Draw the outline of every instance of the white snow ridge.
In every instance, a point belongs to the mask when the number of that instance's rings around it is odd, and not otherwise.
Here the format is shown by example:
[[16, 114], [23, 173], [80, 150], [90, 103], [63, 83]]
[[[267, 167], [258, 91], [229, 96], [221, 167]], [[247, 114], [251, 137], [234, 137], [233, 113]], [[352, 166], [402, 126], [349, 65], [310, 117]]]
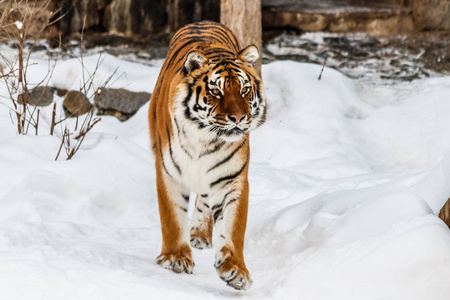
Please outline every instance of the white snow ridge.
[[[369, 300], [373, 299], [442, 300], [450, 298], [450, 231], [436, 215], [450, 195], [450, 77], [437, 77], [389, 86], [363, 84], [327, 67], [318, 81], [321, 66], [287, 61], [263, 65], [262, 74], [267, 89], [268, 111], [266, 123], [251, 134], [250, 203], [245, 249], [246, 262], [254, 283], [249, 291], [239, 292], [227, 287], [217, 275], [213, 266], [215, 249], [193, 250], [196, 266], [192, 275], [172, 273], [157, 266], [154, 261], [162, 246], [156, 195], [154, 161], [150, 150], [147, 123], [148, 104], [126, 123], [106, 115], [90, 132], [80, 150], [71, 161], [54, 160], [59, 147], [62, 126], [54, 136], [50, 136], [51, 107], [42, 110], [39, 135], [18, 136], [11, 120], [7, 99], [0, 98], [0, 254], [0, 299], [92, 300], [133, 299], [284, 299]], [[160, 68], [126, 61], [106, 55], [97, 75], [106, 77], [119, 65], [119, 70], [112, 87], [152, 92]], [[80, 85], [79, 61], [72, 59], [58, 62], [50, 85], [78, 89]], [[48, 65], [46, 58], [35, 55], [31, 58], [28, 83], [40, 83]], [[85, 67], [95, 69], [98, 54], [84, 58]], [[9, 96], [2, 85], [0, 96]]]

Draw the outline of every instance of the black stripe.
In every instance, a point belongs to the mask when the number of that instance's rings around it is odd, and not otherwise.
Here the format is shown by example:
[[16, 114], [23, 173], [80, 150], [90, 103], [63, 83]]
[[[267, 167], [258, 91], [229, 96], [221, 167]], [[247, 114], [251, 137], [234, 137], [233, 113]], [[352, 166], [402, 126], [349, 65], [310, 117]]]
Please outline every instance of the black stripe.
[[229, 201], [228, 201], [225, 205], [223, 209], [224, 210], [226, 210], [227, 206], [232, 203], [236, 201], [238, 199], [233, 199]]
[[226, 44], [230, 41], [227, 36], [224, 35], [219, 32], [215, 31], [210, 31], [212, 32], [208, 32], [208, 33], [210, 36], [221, 44]]
[[165, 164], [163, 154], [161, 147], [161, 137], [159, 137], [159, 146], [161, 161], [164, 169], [168, 176], [170, 176], [172, 179], [173, 177], [169, 172]]
[[[184, 146], [182, 143], [181, 139], [179, 139], [179, 144], [181, 148], [186, 154], [188, 157], [192, 159], [193, 158], [191, 154], [189, 152]], [[179, 138], [182, 133], [185, 138], [187, 137], [185, 135], [183, 130], [183, 132], [181, 132], [178, 122], [176, 118], [174, 118], [175, 124], [177, 128], [177, 131]]]
[[223, 199], [220, 204], [217, 204], [212, 207], [212, 210], [214, 222], [216, 222], [216, 221], [220, 214], [222, 214], [224, 203], [226, 202], [226, 198], [232, 193], [235, 192], [235, 189], [231, 189], [223, 198]]
[[222, 203], [224, 203], [227, 197], [232, 193], [236, 191], [237, 190], [233, 189], [231, 190], [226, 194], [225, 195], [222, 201]]
[[[188, 94], [183, 101], [183, 105], [188, 109], [189, 109], [188, 104], [189, 101], [192, 95], [192, 85], [189, 85], [188, 88]], [[185, 111], [185, 115], [189, 120], [190, 118], [190, 110], [189, 112]]]
[[187, 209], [177, 204], [176, 205], [176, 206], [186, 212], [189, 211]]
[[237, 172], [227, 176], [222, 177], [211, 183], [210, 186], [211, 188], [220, 183], [223, 181], [228, 180], [232, 180], [239, 176], [245, 168], [247, 165], [247, 160], [243, 165], [240, 170], [237, 171]]
[[[236, 199], [233, 199], [227, 202], [226, 201], [227, 197], [231, 194], [237, 190], [233, 189], [232, 188], [223, 198], [223, 199], [220, 204], [217, 204], [212, 207], [212, 211], [214, 223], [223, 218], [223, 212], [229, 203], [236, 201]], [[225, 203], [225, 208], [224, 206]]]
[[196, 103], [193, 108], [193, 110], [197, 112], [199, 110], [206, 111], [207, 109], [207, 107], [202, 107], [199, 103], [199, 98], [201, 90], [201, 86], [199, 86], [201, 85], [197, 86], [196, 91], [196, 101], [195, 101]]
[[204, 38], [200, 37], [201, 36], [195, 37], [190, 36], [190, 37], [185, 40], [184, 39], [179, 41], [176, 45], [177, 49], [176, 49], [174, 54], [170, 53], [170, 58], [168, 64], [168, 66], [175, 66], [179, 65], [182, 60], [184, 61], [185, 59], [185, 55], [183, 55], [179, 56], [179, 53], [187, 47], [194, 43], [205, 42]]
[[[229, 43], [228, 45], [234, 48], [233, 51], [234, 49], [237, 53], [239, 50], [239, 44], [236, 38], [230, 31], [229, 29], [224, 26], [223, 27], [217, 26], [213, 29], [215, 29], [221, 32], [226, 38]], [[233, 42], [230, 38], [230, 35], [234, 40]], [[231, 33], [231, 35], [229, 34]]]
[[181, 170], [179, 166], [176, 162], [173, 156], [173, 152], [171, 142], [170, 133], [168, 127], [166, 127], [167, 134], [168, 138], [169, 147], [169, 151], [171, 159], [175, 167], [180, 175], [182, 174]]
[[213, 149], [209, 150], [206, 151], [201, 154], [200, 154], [199, 158], [203, 157], [203, 156], [211, 154], [218, 151], [225, 143], [223, 140], [222, 142], [221, 142], [217, 144], [216, 145]]
[[224, 55], [232, 57], [237, 54], [233, 52], [222, 48], [212, 48], [212, 49], [205, 51], [203, 51], [203, 54], [207, 55], [209, 59], [210, 58], [213, 56], [208, 56], [214, 54], [219, 54], [221, 55], [226, 54]]
[[186, 202], [189, 202], [190, 196], [191, 195], [186, 195], [182, 194], [182, 196]]
[[233, 61], [229, 60], [231, 61], [227, 61], [227, 66], [228, 70], [232, 70], [236, 72], [237, 74], [237, 71], [241, 71], [242, 70], [242, 66], [241, 66], [237, 64]]
[[205, 197], [204, 198], [208, 197], [208, 194], [201, 194], [201, 197]]
[[222, 208], [219, 209], [215, 211], [213, 211], [213, 218], [215, 224], [218, 219], [219, 217], [220, 216], [222, 215]]
[[202, 202], [203, 205], [209, 209], [211, 207], [207, 204]]
[[222, 209], [220, 208], [222, 207], [224, 202], [223, 201], [219, 204], [217, 204], [212, 207], [213, 212], [214, 211], [218, 209]]
[[239, 150], [245, 143], [245, 141], [243, 141], [239, 146], [224, 159], [221, 161], [217, 163], [207, 171], [207, 173], [214, 169], [230, 160], [235, 154], [235, 153], [239, 151]]

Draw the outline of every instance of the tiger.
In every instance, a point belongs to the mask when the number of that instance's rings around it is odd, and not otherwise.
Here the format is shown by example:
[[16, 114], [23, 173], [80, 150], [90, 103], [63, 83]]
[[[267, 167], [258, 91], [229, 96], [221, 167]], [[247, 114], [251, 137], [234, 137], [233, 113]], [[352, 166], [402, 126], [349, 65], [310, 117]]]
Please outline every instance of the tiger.
[[[244, 260], [244, 239], [247, 221], [249, 190], [248, 176], [249, 162], [249, 132], [265, 123], [266, 109], [265, 88], [254, 67], [259, 57], [258, 48], [252, 44], [241, 50], [236, 37], [225, 25], [208, 20], [188, 25], [178, 30], [171, 39], [168, 52], [160, 72], [150, 101], [149, 114], [149, 124], [151, 144], [155, 159], [156, 185], [162, 236], [162, 250], [156, 260], [157, 264], [174, 272], [192, 274], [194, 265], [191, 247], [203, 249], [212, 247], [213, 227], [215, 232], [214, 242], [217, 249], [214, 265], [220, 278], [236, 290], [248, 290], [252, 281]], [[192, 214], [189, 228], [188, 211], [191, 191], [195, 196], [195, 209]]]

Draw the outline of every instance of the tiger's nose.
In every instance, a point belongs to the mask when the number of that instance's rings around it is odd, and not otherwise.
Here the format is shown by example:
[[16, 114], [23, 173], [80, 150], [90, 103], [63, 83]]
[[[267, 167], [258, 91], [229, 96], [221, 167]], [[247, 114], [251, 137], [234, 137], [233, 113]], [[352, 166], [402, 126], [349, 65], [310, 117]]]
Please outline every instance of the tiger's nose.
[[236, 124], [239, 124], [245, 117], [245, 115], [243, 114], [229, 114], [228, 117], [229, 120]]

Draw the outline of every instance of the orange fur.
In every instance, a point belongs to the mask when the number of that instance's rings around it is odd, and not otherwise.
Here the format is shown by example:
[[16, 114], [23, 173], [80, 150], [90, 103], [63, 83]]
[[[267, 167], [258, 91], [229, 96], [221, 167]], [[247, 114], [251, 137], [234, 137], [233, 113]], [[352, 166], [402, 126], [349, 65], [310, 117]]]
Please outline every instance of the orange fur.
[[[186, 241], [187, 204], [182, 201], [188, 200], [193, 180], [187, 173], [192, 172], [189, 161], [200, 169], [199, 174], [207, 183], [199, 183], [198, 189], [212, 192], [211, 201], [217, 201], [217, 197], [222, 197], [221, 202], [202, 202], [198, 195], [196, 201], [200, 225], [190, 230], [191, 238], [199, 238], [201, 243], [211, 243], [213, 223], [222, 221], [226, 228], [222, 236], [223, 244], [216, 257], [216, 266], [219, 276], [230, 285], [238, 289], [247, 289], [251, 282], [249, 273], [245, 265], [243, 252], [247, 216], [249, 188], [247, 177], [250, 151], [249, 142], [249, 131], [263, 123], [265, 115], [265, 103], [264, 88], [252, 65], [257, 57], [253, 45], [241, 50], [235, 37], [225, 26], [211, 22], [201, 22], [181, 28], [172, 39], [167, 56], [158, 78], [150, 104], [149, 115], [150, 136], [155, 157], [157, 191], [163, 241], [162, 250], [156, 262], [176, 272], [192, 273], [193, 264], [191, 250]], [[207, 194], [202, 198], [209, 199]]]

